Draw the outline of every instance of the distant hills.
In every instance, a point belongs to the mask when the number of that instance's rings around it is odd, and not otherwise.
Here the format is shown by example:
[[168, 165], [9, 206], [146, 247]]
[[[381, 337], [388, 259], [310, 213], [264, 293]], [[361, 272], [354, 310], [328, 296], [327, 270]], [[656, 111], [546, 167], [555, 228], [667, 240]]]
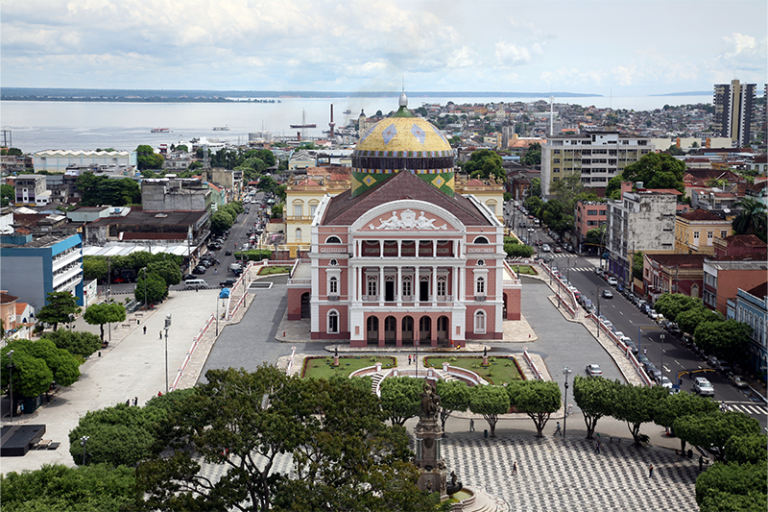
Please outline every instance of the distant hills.
[[681, 92], [669, 93], [655, 94], [651, 94], [647, 96], [657, 97], [664, 96], [703, 96], [712, 95], [714, 91], [710, 90], [711, 91], [703, 91]]
[[[200, 90], [155, 90], [35, 88], [1, 87], [0, 92], [0, 99], [10, 101], [15, 100], [38, 101], [133, 101], [182, 102], [222, 102], [233, 101], [227, 98], [340, 98], [363, 97], [397, 97], [400, 91], [369, 91], [341, 92], [313, 91], [222, 91]], [[432, 91], [408, 91], [408, 97], [457, 98], [463, 97], [526, 98], [538, 98], [552, 96], [559, 98], [574, 97], [600, 97], [603, 95], [566, 92], [509, 92], [493, 91], [483, 92], [461, 91], [452, 92]]]

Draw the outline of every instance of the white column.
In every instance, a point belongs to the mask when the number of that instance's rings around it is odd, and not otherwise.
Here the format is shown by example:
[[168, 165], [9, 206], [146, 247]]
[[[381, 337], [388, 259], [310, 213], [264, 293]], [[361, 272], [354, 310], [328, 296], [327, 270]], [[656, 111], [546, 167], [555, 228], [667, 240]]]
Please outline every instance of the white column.
[[458, 277], [459, 273], [459, 267], [455, 265], [452, 269], [452, 283], [451, 294], [453, 302], [456, 303], [459, 296], [458, 291], [458, 285], [459, 281]]
[[[397, 270], [397, 280], [396, 287], [397, 303], [398, 307], [402, 305], [402, 293], [403, 289], [402, 282], [402, 268], [398, 263]], [[399, 241], [398, 243], [398, 253], [399, 251]]]
[[466, 300], [465, 290], [466, 286], [466, 275], [464, 267], [459, 267], [459, 300], [464, 303]]
[[397, 242], [398, 250], [397, 254], [398, 258], [399, 258], [403, 257], [401, 256], [402, 240], [398, 240]]
[[382, 306], [384, 305], [384, 279], [383, 266], [379, 266], [379, 285], [378, 289], [379, 299], [379, 305]]
[[437, 256], [437, 239], [433, 240], [433, 258], [436, 258]]
[[431, 271], [432, 305], [434, 307], [436, 307], [437, 295], [437, 267], [432, 265]]
[[383, 253], [384, 241], [385, 240], [381, 239], [379, 241], [379, 257], [382, 258], [383, 258]]
[[357, 299], [355, 295], [357, 286], [357, 266], [353, 266], [349, 270], [349, 274], [351, 278], [350, 281], [350, 286], [348, 286], [348, 293], [349, 299], [351, 303]]
[[[414, 279], [412, 285], [412, 292], [414, 299], [414, 303], [415, 307], [419, 307], [420, 291], [420, 266], [416, 265], [415, 270], [415, 274]], [[416, 323], [413, 328], [416, 329]]]
[[364, 279], [364, 275], [362, 271], [362, 266], [356, 267], [357, 275], [357, 300], [362, 301], [362, 288]]
[[362, 255], [362, 248], [361, 250], [362, 245], [362, 241], [363, 240], [359, 239], [355, 241], [355, 257], [361, 257]]

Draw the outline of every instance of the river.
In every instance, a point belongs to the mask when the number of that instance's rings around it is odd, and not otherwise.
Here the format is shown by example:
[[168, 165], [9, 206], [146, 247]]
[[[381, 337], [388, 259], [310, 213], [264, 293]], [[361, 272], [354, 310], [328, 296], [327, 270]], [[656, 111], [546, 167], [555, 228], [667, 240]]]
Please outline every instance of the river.
[[[305, 130], [307, 136], [319, 137], [329, 127], [330, 105], [334, 103], [334, 120], [338, 128], [357, 118], [362, 110], [369, 116], [380, 110], [385, 113], [397, 109], [397, 94], [389, 98], [283, 98], [280, 103], [235, 102], [229, 103], [140, 103], [13, 101], [0, 101], [0, 125], [10, 133], [12, 145], [27, 153], [49, 149], [90, 150], [109, 147], [121, 150], [134, 150], [140, 143], [157, 147], [160, 143], [175, 144], [197, 137], [217, 138], [234, 143], [246, 143], [249, 133], [265, 130], [277, 136], [295, 134], [297, 130], [289, 128], [290, 124], [314, 123], [318, 128]], [[669, 105], [711, 103], [712, 95], [697, 96], [595, 97], [555, 98], [555, 102], [621, 109], [650, 110]], [[456, 97], [451, 101], [460, 104], [546, 100], [550, 98], [528, 98]], [[452, 98], [409, 97], [409, 106], [414, 109], [424, 103], [446, 104]], [[154, 128], [168, 128], [170, 133], [149, 133]], [[213, 131], [213, 127], [229, 127], [229, 131]], [[351, 114], [342, 114], [347, 109]]]

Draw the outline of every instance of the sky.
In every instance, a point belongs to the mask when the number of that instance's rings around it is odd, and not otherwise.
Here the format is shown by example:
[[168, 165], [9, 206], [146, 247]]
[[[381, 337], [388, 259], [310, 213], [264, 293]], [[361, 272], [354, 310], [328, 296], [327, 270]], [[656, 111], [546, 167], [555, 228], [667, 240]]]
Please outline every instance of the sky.
[[764, 0], [577, 0], [426, 0], [0, 0], [0, 85], [7, 87], [310, 91], [398, 91], [402, 86], [411, 91], [543, 92], [560, 91], [619, 96], [630, 96], [711, 90], [714, 83], [728, 83], [734, 78], [757, 85], [761, 92], [768, 75], [768, 3]]

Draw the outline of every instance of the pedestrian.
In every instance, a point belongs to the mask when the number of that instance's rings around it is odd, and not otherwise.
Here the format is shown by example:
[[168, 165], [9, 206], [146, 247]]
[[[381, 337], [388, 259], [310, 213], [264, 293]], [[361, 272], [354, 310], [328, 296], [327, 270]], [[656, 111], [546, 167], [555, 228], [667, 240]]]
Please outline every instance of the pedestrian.
[[162, 340], [163, 339], [163, 335], [162, 331], [163, 330], [159, 331], [159, 340]]
[[410, 354], [408, 356], [408, 364], [411, 365], [412, 363], [412, 358]]
[[513, 463], [513, 465], [512, 474], [515, 475], [517, 474], [517, 465], [515, 460]]
[[654, 470], [653, 464], [650, 464], [649, 469], [649, 478], [652, 478], [653, 476], [653, 468]]
[[475, 430], [474, 421], [471, 417], [469, 427], [470, 432], [474, 432]]
[[600, 454], [600, 441], [597, 441], [595, 447], [595, 452], [596, 454]]
[[133, 404], [133, 406], [137, 406], [138, 404], [138, 397], [134, 397]]
[[162, 395], [162, 393], [160, 390], [157, 395], [159, 397], [163, 396]]
[[143, 328], [143, 334], [146, 335], [147, 330], [147, 326], [145, 325]]
[[703, 461], [704, 463], [703, 457], [704, 456], [700, 455], [699, 460], [699, 471], [701, 472], [703, 469]]
[[129, 399], [126, 401], [126, 405], [129, 406], [131, 405], [131, 399]]
[[647, 347], [643, 349], [643, 354], [646, 355], [647, 355]]
[[137, 319], [137, 325], [140, 325], [140, 319]]
[[558, 434], [562, 436], [562, 434], [561, 427], [559, 422], [558, 421], [556, 425], [556, 429], [554, 435], [555, 436], [559, 435]]

